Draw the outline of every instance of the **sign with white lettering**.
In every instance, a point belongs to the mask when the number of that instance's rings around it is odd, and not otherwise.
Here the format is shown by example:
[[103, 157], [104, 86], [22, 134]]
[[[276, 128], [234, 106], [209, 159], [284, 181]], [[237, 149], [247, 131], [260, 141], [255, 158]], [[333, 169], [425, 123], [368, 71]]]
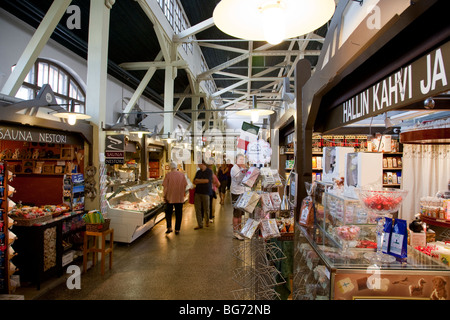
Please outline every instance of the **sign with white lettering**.
[[125, 135], [107, 135], [105, 143], [105, 164], [124, 164], [125, 154], [124, 150], [125, 148]]
[[[420, 58], [391, 75], [349, 99], [336, 108], [340, 114], [339, 119], [335, 119], [333, 127], [337, 127], [380, 114], [392, 109], [403, 107], [427, 98], [450, 90], [450, 41], [426, 55]], [[336, 115], [336, 111], [334, 110], [330, 116]]]
[[37, 127], [19, 126], [9, 126], [0, 124], [0, 140], [22, 141], [29, 142], [45, 143], [68, 144], [75, 144], [82, 145], [83, 143], [82, 139], [79, 138], [69, 133], [69, 134], [59, 131], [59, 132], [43, 129]]

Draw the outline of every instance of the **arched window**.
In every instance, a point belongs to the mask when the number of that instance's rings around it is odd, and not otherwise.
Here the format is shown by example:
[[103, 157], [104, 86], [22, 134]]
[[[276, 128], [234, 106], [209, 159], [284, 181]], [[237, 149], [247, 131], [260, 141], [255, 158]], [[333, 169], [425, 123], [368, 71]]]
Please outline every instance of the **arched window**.
[[21, 87], [15, 97], [27, 100], [34, 99], [41, 88], [45, 84], [49, 84], [54, 92], [56, 100], [61, 107], [67, 109], [70, 104], [71, 100], [73, 100], [75, 105], [75, 112], [85, 113], [85, 92], [73, 75], [55, 62], [43, 59], [37, 59], [35, 63], [26, 77]]

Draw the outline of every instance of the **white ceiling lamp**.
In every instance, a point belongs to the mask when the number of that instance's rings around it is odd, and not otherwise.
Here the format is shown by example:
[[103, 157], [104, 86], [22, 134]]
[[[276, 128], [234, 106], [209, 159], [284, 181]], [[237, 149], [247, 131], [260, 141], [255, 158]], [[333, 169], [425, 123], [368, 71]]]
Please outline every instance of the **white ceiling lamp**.
[[69, 107], [69, 110], [65, 110], [54, 113], [53, 112], [53, 116], [60, 118], [67, 119], [68, 124], [71, 125], [75, 125], [77, 120], [84, 120], [89, 119], [92, 117], [86, 114], [80, 113], [74, 111], [75, 107], [73, 106], [75, 105], [74, 100], [71, 100]]
[[329, 21], [334, 13], [335, 9], [335, 0], [226, 0], [222, 0], [215, 8], [213, 14], [214, 23], [223, 32], [235, 37], [243, 39], [257, 41], [266, 41], [272, 44], [277, 44], [286, 39], [300, 36], [314, 31]]
[[238, 115], [250, 116], [252, 122], [256, 122], [258, 121], [260, 116], [264, 116], [273, 114], [274, 112], [273, 110], [257, 108], [257, 101], [256, 96], [253, 96], [253, 105], [251, 108], [238, 111], [235, 113]]
[[132, 134], [137, 134], [138, 136], [138, 138], [142, 138], [145, 134], [151, 134], [151, 132], [144, 126], [140, 124], [138, 125], [140, 126], [132, 128], [132, 130], [128, 131]]

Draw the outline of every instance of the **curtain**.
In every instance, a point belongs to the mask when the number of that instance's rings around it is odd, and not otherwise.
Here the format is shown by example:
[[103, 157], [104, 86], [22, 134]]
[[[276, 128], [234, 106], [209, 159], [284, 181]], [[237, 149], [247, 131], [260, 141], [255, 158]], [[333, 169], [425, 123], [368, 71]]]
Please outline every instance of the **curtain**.
[[402, 188], [409, 191], [403, 203], [399, 214], [399, 218], [410, 221], [414, 219], [415, 214], [419, 213], [420, 209], [419, 202], [421, 197], [430, 196], [435, 196], [438, 191], [447, 191], [450, 178], [450, 145], [423, 145], [403, 144], [403, 151]]

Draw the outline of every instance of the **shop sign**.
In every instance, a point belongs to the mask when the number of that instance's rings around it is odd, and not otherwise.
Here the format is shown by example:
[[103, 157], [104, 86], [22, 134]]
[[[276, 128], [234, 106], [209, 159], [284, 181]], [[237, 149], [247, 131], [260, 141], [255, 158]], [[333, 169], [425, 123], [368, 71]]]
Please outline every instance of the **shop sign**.
[[0, 124], [0, 140], [22, 141], [26, 142], [45, 143], [70, 144], [80, 144], [80, 140], [75, 137], [59, 132], [55, 132], [35, 127], [31, 127], [27, 128], [22, 127], [8, 126]]
[[411, 64], [403, 68], [348, 100], [338, 107], [341, 113], [340, 118], [343, 125], [380, 114], [389, 110], [405, 106], [427, 98], [428, 97], [450, 90], [450, 41], [444, 45], [415, 61]]
[[258, 140], [256, 141], [250, 142], [247, 147], [247, 156], [249, 161], [254, 164], [258, 165], [262, 165], [270, 162], [272, 153], [272, 150], [269, 143], [263, 140]]
[[125, 150], [124, 152], [125, 144], [125, 135], [107, 135], [105, 143], [105, 164], [123, 164], [125, 157]]

